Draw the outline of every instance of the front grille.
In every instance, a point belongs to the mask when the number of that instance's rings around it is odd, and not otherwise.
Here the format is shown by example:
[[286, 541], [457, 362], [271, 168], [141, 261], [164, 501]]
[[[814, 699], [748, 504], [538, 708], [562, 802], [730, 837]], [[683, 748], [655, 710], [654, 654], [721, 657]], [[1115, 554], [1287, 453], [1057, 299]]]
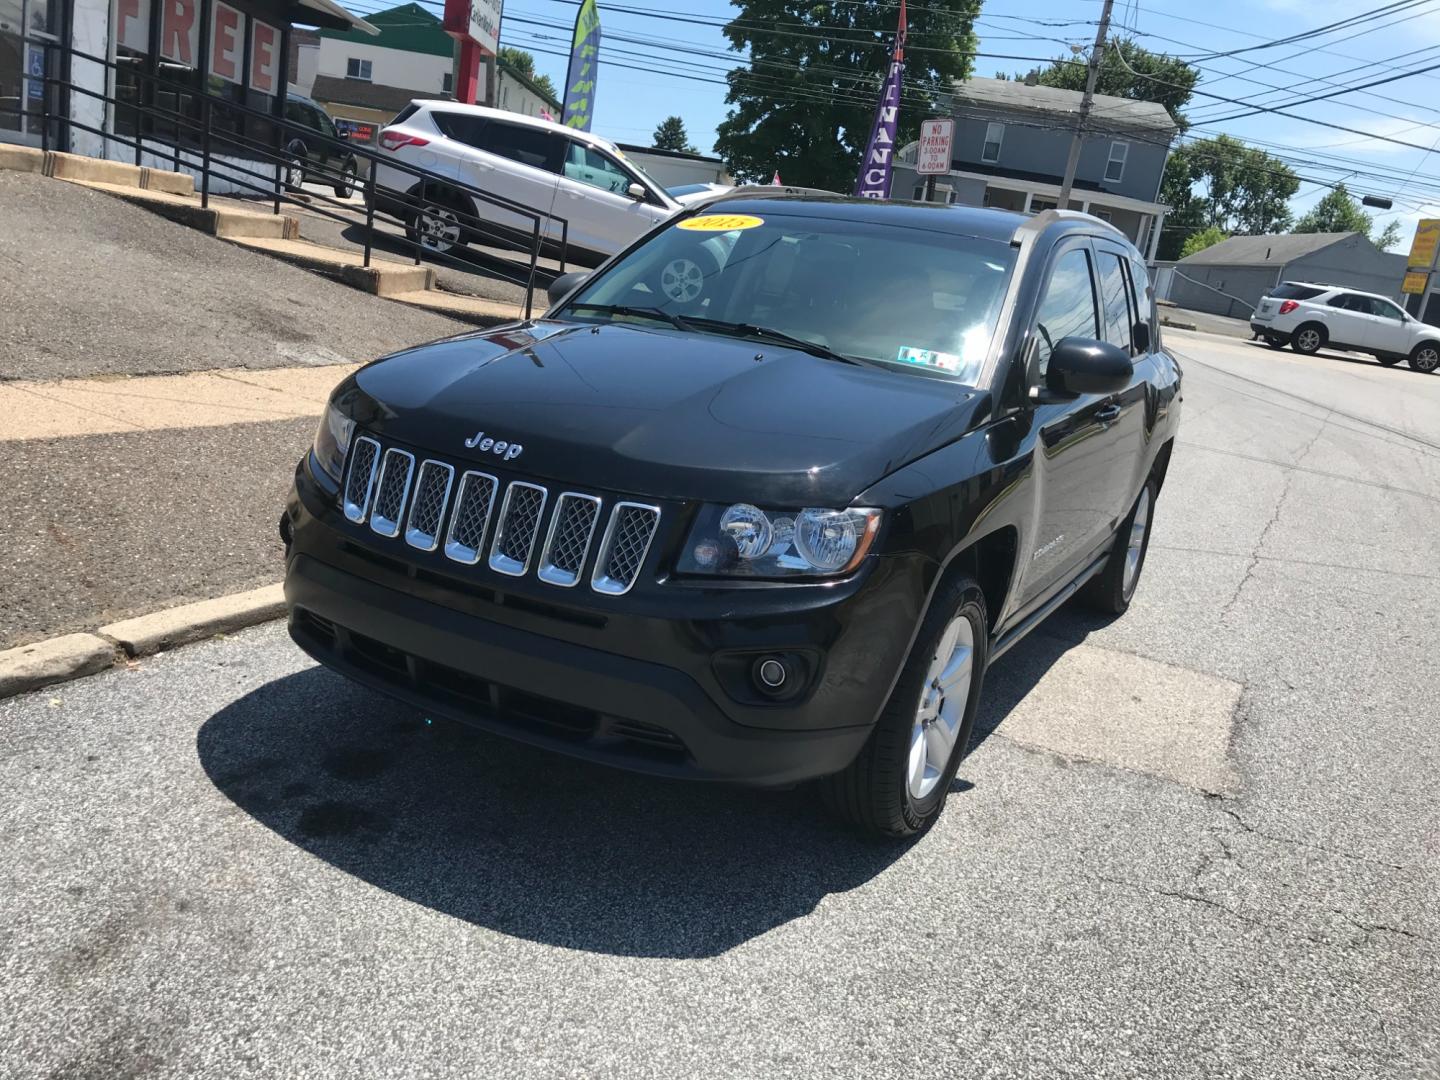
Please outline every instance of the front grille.
[[599, 516], [601, 499], [595, 496], [566, 491], [558, 499], [540, 558], [537, 576], [548, 583], [564, 587], [571, 587], [577, 584]]
[[441, 522], [454, 474], [453, 466], [427, 459], [420, 467], [415, 489], [415, 496], [410, 509], [405, 537], [408, 544], [424, 551], [433, 551], [438, 546]]
[[379, 443], [370, 437], [361, 437], [355, 440], [343, 498], [343, 509], [347, 519], [357, 524], [363, 523], [368, 511], [380, 449]]
[[[423, 552], [442, 551], [447, 560], [471, 567], [480, 564], [484, 552], [487, 568], [510, 577], [523, 577], [534, 568], [537, 579], [556, 587], [575, 587], [581, 580], [594, 551], [591, 588], [606, 595], [622, 595], [636, 583], [659, 525], [659, 506], [627, 501], [614, 502], [607, 512], [603, 496], [565, 490], [550, 504], [548, 487], [520, 479], [507, 483], [488, 473], [468, 469], [458, 476], [456, 466], [433, 458], [421, 458], [396, 446], [385, 448], [372, 436], [362, 435], [354, 440], [341, 499], [346, 518], [382, 537], [397, 538], [402, 534], [406, 545]], [[602, 519], [607, 519], [599, 545], [594, 544]]]
[[592, 588], [603, 593], [618, 595], [628, 592], [636, 580], [658, 525], [659, 507], [631, 502], [618, 502], [614, 508], [605, 534], [592, 578]]
[[547, 496], [546, 489], [537, 485], [516, 481], [508, 486], [499, 514], [489, 557], [489, 564], [492, 569], [510, 576], [523, 576], [528, 569], [535, 539], [543, 513]]
[[393, 448], [386, 451], [375, 488], [374, 504], [370, 516], [371, 529], [381, 536], [393, 537], [399, 534], [401, 516], [409, 492], [414, 466], [414, 456], [405, 451]]
[[451, 560], [470, 565], [478, 562], [494, 503], [498, 482], [492, 475], [468, 470], [462, 477], [445, 546], [445, 553]]

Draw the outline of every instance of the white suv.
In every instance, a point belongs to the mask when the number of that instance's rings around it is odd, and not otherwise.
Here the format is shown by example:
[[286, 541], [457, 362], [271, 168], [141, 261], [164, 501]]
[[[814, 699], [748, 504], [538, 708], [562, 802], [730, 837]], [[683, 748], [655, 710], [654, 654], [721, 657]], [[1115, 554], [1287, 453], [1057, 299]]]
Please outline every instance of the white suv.
[[[556, 251], [561, 240], [561, 226], [549, 214], [567, 221], [566, 260], [594, 266], [678, 210], [682, 205], [605, 139], [522, 114], [442, 100], [414, 100], [380, 132], [380, 148], [406, 164], [442, 179], [422, 181], [412, 173], [380, 163], [376, 167], [376, 209], [403, 219], [412, 240], [437, 253], [447, 253], [470, 240], [529, 248], [534, 223], [524, 216], [443, 185], [445, 177], [526, 206], [543, 216], [541, 227], [547, 250]], [[471, 215], [485, 224], [475, 227]]]
[[1386, 297], [1331, 285], [1300, 282], [1285, 282], [1272, 289], [1253, 312], [1250, 322], [1252, 331], [1273, 348], [1283, 348], [1287, 343], [1297, 352], [1309, 355], [1324, 347], [1374, 354], [1383, 365], [1392, 366], [1404, 358], [1415, 371], [1428, 373], [1440, 366], [1440, 328], [1418, 321]]

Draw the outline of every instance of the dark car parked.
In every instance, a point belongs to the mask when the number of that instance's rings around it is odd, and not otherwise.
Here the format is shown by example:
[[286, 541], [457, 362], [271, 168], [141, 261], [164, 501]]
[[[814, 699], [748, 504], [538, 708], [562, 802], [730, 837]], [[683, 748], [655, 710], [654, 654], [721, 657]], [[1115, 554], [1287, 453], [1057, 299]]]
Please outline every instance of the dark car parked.
[[743, 197], [667, 221], [595, 272], [562, 277], [542, 318], [408, 350], [364, 367], [335, 390], [282, 521], [291, 635], [310, 655], [355, 680], [436, 713], [586, 758], [668, 775], [780, 785], [818, 778], [837, 812], [874, 832], [907, 836], [936, 819], [969, 743], [985, 668], [1076, 592], [1103, 611], [1123, 613], [1136, 590], [1179, 419], [1180, 369], [1159, 347], [1152, 296], [1140, 254], [1119, 232], [1091, 216], [1050, 211], [1033, 218], [1000, 211], [842, 199]]
[[359, 170], [358, 156], [343, 146], [349, 137], [348, 132], [339, 129], [321, 107], [311, 99], [293, 93], [286, 95], [285, 118], [292, 125], [285, 128], [286, 158], [283, 181], [287, 190], [297, 191], [305, 181], [331, 185], [338, 197], [347, 198], [354, 190]]

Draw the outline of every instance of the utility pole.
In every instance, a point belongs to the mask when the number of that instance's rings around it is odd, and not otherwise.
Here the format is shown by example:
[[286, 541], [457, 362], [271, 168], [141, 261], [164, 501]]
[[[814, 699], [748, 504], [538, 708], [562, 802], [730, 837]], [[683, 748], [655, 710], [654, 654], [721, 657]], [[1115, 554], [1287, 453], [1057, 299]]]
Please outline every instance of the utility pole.
[[1102, 61], [1114, 0], [1104, 0], [1102, 15], [1089, 61], [1085, 87], [1058, 200], [1058, 209], [1067, 209], [1082, 147], [1084, 131], [1092, 108], [1094, 89]]

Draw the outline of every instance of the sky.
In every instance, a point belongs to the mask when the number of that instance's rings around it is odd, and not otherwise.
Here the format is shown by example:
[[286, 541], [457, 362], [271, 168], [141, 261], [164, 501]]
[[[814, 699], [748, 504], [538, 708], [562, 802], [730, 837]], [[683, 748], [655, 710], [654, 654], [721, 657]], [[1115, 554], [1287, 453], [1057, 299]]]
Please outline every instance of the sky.
[[[1267, 113], [1215, 123], [1243, 108], [1197, 94], [1186, 109], [1198, 137], [1227, 133], [1284, 157], [1304, 180], [1293, 206], [1298, 217], [1342, 178], [1354, 193], [1385, 194], [1396, 201], [1393, 211], [1371, 211], [1380, 225], [1394, 217], [1402, 224], [1399, 250], [1407, 250], [1417, 219], [1440, 215], [1440, 0], [1387, 0], [1393, 11], [1360, 25], [1292, 44], [1256, 50], [1252, 47], [1388, 5], [1383, 0], [1115, 0], [1112, 33], [1129, 33], [1147, 48], [1199, 59], [1201, 92], [1268, 105], [1285, 105], [1295, 116]], [[711, 152], [716, 126], [726, 116], [725, 59], [679, 49], [724, 53], [729, 47], [718, 26], [702, 24], [727, 19], [737, 11], [727, 0], [613, 0], [629, 11], [616, 11], [599, 0], [604, 37], [593, 131], [618, 142], [648, 142], [660, 120], [681, 115], [694, 145]], [[986, 0], [978, 22], [979, 52], [1052, 57], [1093, 41], [1103, 0]], [[561, 86], [577, 0], [505, 0], [500, 43], [534, 53], [537, 71]], [[1435, 65], [1434, 70], [1324, 101], [1291, 106], [1294, 99]], [[979, 56], [973, 73], [1023, 72], [1034, 64]]]

